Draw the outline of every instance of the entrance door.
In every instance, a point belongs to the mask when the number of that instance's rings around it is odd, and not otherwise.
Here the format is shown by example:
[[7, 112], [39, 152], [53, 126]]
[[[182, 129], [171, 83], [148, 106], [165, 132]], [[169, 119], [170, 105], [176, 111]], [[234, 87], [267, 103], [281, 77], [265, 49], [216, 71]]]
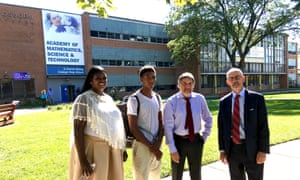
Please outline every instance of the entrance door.
[[75, 96], [75, 86], [73, 85], [63, 85], [65, 84], [61, 85], [61, 101], [64, 102], [72, 102], [74, 100]]

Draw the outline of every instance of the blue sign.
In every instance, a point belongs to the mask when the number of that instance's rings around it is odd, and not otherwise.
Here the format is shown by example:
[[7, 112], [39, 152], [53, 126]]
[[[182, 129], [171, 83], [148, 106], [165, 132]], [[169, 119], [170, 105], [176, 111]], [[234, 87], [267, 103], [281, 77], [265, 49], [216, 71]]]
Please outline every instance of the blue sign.
[[13, 74], [14, 80], [30, 80], [31, 78], [30, 74], [26, 72], [14, 72]]
[[78, 66], [64, 65], [66, 66], [62, 65], [47, 65], [47, 75], [85, 75], [85, 67], [83, 66]]

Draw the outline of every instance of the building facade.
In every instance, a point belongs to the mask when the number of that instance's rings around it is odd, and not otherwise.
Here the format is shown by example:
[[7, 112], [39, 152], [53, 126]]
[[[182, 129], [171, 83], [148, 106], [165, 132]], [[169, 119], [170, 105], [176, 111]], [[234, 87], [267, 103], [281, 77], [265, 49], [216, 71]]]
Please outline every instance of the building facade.
[[[108, 85], [107, 92], [117, 98], [121, 97], [138, 89], [141, 85], [137, 70], [144, 65], [152, 65], [156, 67], [157, 75], [155, 90], [167, 96], [176, 91], [177, 76], [180, 71], [180, 67], [176, 67], [171, 59], [171, 55], [166, 45], [169, 40], [164, 30], [164, 25], [160, 24], [122, 18], [111, 17], [106, 19], [98, 17], [94, 14], [86, 13], [80, 15], [35, 8], [0, 4], [0, 49], [1, 62], [0, 71], [0, 101], [3, 102], [18, 99], [37, 98], [40, 94], [41, 90], [51, 88], [53, 92], [53, 99], [57, 102], [69, 102], [73, 100], [81, 88], [87, 72], [92, 65], [102, 65], [108, 73]], [[246, 85], [249, 89], [262, 90], [284, 89], [288, 87], [287, 75], [287, 38], [284, 34], [266, 38], [263, 42], [252, 49], [246, 59], [246, 65], [245, 74], [247, 78]], [[217, 95], [228, 91], [226, 84], [225, 72], [232, 66], [223, 49], [209, 45], [202, 48], [200, 57], [201, 65], [201, 93], [208, 95]], [[61, 25], [54, 26], [59, 19]]]
[[298, 85], [298, 66], [298, 55], [297, 48], [298, 50], [297, 43], [298, 42], [289, 42], [288, 45], [288, 55], [287, 59], [288, 65], [288, 86], [291, 87], [297, 87]]
[[[287, 36], [284, 34], [279, 34], [274, 36], [270, 36], [266, 38], [262, 42], [251, 48], [245, 59], [246, 64], [245, 66], [244, 73], [246, 77], [246, 87], [253, 90], [262, 91], [281, 89], [285, 89], [288, 87], [286, 63], [287, 55]], [[200, 56], [201, 66], [201, 74], [202, 82], [201, 89], [204, 94], [217, 94], [221, 95], [229, 91], [229, 89], [226, 85], [226, 71], [232, 66], [229, 58], [226, 54], [224, 49], [213, 45], [209, 45], [201, 48]], [[237, 53], [236, 58], [237, 62], [239, 62], [239, 56]]]

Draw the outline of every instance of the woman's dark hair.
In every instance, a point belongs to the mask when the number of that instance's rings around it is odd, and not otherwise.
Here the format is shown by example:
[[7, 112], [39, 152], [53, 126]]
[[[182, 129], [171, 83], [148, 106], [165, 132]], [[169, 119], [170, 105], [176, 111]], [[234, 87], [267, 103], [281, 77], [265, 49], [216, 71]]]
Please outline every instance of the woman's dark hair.
[[102, 73], [106, 74], [106, 73], [103, 67], [99, 66], [93, 66], [89, 71], [85, 80], [84, 84], [80, 93], [78, 94], [81, 94], [88, 90], [90, 90], [92, 87], [90, 83], [92, 80], [95, 74], [100, 73], [98, 72]]

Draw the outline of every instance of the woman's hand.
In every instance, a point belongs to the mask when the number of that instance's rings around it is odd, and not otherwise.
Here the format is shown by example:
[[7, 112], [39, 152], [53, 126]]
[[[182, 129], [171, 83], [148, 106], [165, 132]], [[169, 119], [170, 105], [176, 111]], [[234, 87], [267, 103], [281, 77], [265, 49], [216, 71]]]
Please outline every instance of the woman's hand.
[[94, 168], [96, 167], [92, 167], [92, 165], [87, 161], [86, 161], [82, 163], [81, 166], [82, 170], [82, 174], [83, 176], [87, 176], [87, 177], [91, 175], [92, 175], [93, 171], [94, 173]]

